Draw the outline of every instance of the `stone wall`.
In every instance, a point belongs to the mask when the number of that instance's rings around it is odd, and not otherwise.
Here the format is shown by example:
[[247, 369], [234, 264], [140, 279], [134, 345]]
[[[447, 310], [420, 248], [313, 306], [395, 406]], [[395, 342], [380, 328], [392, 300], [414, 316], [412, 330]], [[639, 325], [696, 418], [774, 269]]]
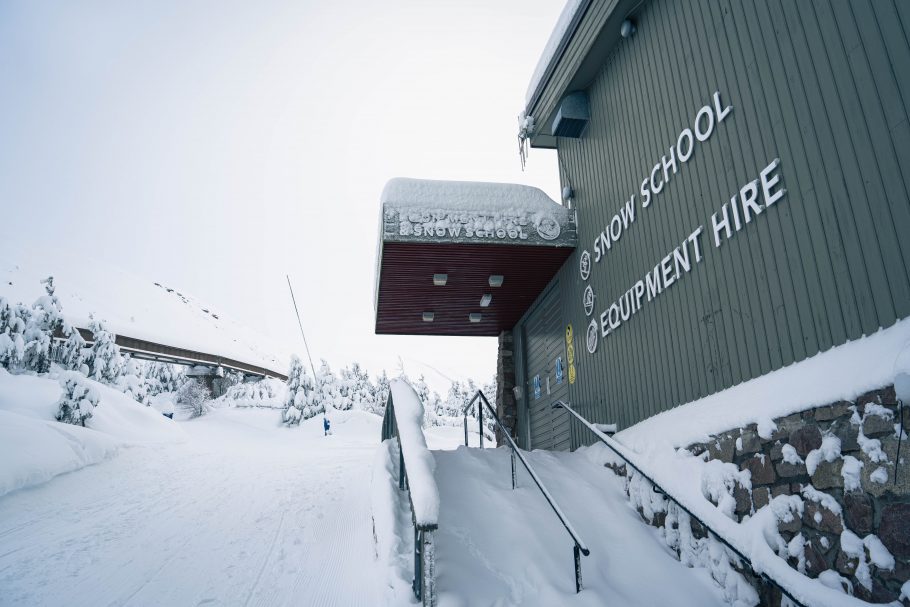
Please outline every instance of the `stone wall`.
[[[515, 369], [513, 353], [513, 336], [511, 331], [503, 331], [499, 336], [497, 363], [497, 388], [495, 398], [497, 414], [504, 425], [511, 430], [512, 439], [517, 439], [517, 405], [514, 395], [513, 389], [515, 385]], [[496, 431], [497, 446], [504, 444], [504, 439], [501, 435], [501, 431], [497, 426]]]
[[[739, 428], [713, 436], [709, 441], [688, 446], [691, 452], [707, 461], [716, 460], [726, 463], [736, 479], [729, 493], [735, 501], [733, 518], [740, 522], [781, 495], [796, 497], [775, 501], [775, 505], [787, 503], [793, 515], [778, 517], [778, 552], [794, 568], [814, 579], [825, 571], [825, 580], [852, 586], [854, 596], [873, 603], [888, 603], [898, 599], [902, 584], [910, 579], [910, 446], [904, 433], [910, 422], [910, 406], [899, 407], [892, 387], [866, 393], [854, 402], [843, 401], [800, 412], [762, 424]], [[664, 535], [679, 535], [679, 518], [671, 505], [657, 506], [634, 494], [635, 477], [630, 477], [626, 483], [633, 503], [648, 523], [664, 528]], [[730, 565], [758, 590], [761, 605], [780, 605], [780, 592], [760, 580], [745, 566], [734, 562]], [[704, 529], [691, 520], [691, 534], [696, 538], [705, 537]], [[625, 466], [610, 466], [619, 474], [626, 475]]]

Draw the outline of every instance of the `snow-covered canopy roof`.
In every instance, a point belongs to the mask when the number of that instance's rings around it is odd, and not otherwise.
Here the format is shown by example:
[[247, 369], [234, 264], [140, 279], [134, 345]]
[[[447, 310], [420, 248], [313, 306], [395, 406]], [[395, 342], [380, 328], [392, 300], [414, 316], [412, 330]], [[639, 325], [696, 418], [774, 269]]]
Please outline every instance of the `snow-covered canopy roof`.
[[382, 233], [383, 241], [408, 242], [512, 244], [526, 245], [575, 246], [574, 214], [553, 200], [538, 188], [519, 184], [447, 181], [395, 178], [387, 183], [382, 193], [383, 220]]
[[381, 195], [382, 209], [376, 280], [376, 332], [383, 334], [494, 335], [512, 327], [575, 249], [577, 237], [574, 212], [557, 203], [537, 188], [515, 184], [398, 179], [389, 180]]

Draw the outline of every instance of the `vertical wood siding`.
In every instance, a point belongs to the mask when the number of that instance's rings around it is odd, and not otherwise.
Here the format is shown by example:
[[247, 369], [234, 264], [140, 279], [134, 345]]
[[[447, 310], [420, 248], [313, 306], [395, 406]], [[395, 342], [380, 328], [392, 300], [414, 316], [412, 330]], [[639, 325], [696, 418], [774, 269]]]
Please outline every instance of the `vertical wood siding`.
[[[588, 90], [593, 116], [582, 139], [559, 139], [562, 179], [576, 190], [579, 248], [559, 272], [564, 322], [574, 326], [578, 379], [570, 388], [570, 399], [595, 421], [629, 425], [667, 409], [746, 381], [888, 326], [910, 313], [910, 3], [900, 0], [770, 0], [763, 2], [732, 0], [652, 1], [639, 8], [637, 35], [620, 43]], [[586, 248], [593, 254], [593, 241], [631, 194], [636, 193], [636, 220], [593, 269], [589, 281], [597, 295], [596, 317], [701, 224], [704, 260], [600, 342], [593, 356], [585, 348], [584, 284], [578, 273], [579, 254]], [[734, 110], [705, 142], [696, 142], [695, 152], [646, 209], [640, 207], [639, 185], [716, 90]], [[781, 158], [780, 173], [787, 195], [715, 249], [710, 216], [775, 158]], [[573, 426], [573, 446], [590, 442], [592, 438]]]

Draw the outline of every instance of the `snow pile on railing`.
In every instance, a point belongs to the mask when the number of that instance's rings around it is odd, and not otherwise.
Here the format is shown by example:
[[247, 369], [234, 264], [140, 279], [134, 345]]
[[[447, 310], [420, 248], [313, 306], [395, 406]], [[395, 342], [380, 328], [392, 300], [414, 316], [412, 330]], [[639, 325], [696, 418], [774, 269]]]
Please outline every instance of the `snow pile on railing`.
[[390, 383], [390, 387], [401, 449], [407, 474], [415, 522], [418, 527], [436, 526], [439, 509], [439, 494], [435, 479], [435, 461], [427, 446], [422, 427], [424, 413], [423, 406], [415, 390], [405, 379], [395, 379]]

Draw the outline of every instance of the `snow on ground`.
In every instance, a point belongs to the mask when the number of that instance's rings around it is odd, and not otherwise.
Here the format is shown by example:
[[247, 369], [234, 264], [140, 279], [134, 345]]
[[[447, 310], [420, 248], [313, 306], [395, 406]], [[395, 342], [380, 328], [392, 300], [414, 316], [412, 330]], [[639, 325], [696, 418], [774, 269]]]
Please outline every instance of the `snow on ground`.
[[90, 313], [107, 322], [107, 330], [131, 337], [222, 356], [284, 373], [288, 369], [289, 353], [257, 331], [240, 323], [213, 307], [200, 301], [182, 289], [139, 276], [115, 266], [107, 260], [86, 259], [84, 252], [76, 256], [54, 251], [29, 251], [27, 255], [0, 243], [0, 297], [30, 305], [45, 291], [39, 281], [51, 275], [55, 277], [56, 293], [62, 303], [64, 316], [70, 323], [86, 329]]
[[14, 490], [44, 482], [58, 475], [100, 462], [112, 456], [123, 447], [140, 444], [178, 442], [185, 439], [182, 430], [153, 409], [140, 405], [117, 390], [86, 379], [100, 394], [100, 402], [86, 428], [61, 423], [54, 420], [58, 401], [63, 391], [56, 378], [30, 375], [12, 375], [0, 367], [0, 496]]
[[[333, 435], [323, 436], [321, 415], [304, 422], [297, 429], [280, 426], [280, 411], [263, 408], [215, 408], [203, 418], [177, 423], [100, 384], [101, 401], [89, 430], [52, 421], [60, 388], [54, 379], [25, 375], [13, 376], [0, 369], [0, 485], [7, 494], [0, 498], [0, 605], [142, 605], [355, 605], [411, 604], [409, 584], [390, 587], [385, 571], [376, 563], [370, 497], [371, 468], [381, 441], [381, 417], [361, 411], [330, 411]], [[462, 428], [438, 427], [427, 433], [431, 448], [451, 448], [464, 441]]]
[[370, 605], [375, 605], [381, 582], [375, 571], [369, 492], [371, 464], [380, 439], [380, 417], [360, 411], [332, 412], [334, 434], [324, 438], [319, 416], [291, 429], [279, 426], [279, 414], [273, 410], [217, 409], [201, 419], [180, 423], [189, 440], [180, 444], [152, 444], [123, 451], [113, 459], [0, 498], [0, 602], [4, 605]]
[[722, 595], [705, 570], [688, 569], [670, 555], [655, 529], [642, 523], [636, 512], [630, 507], [621, 482], [610, 472], [581, 453], [558, 453], [535, 451], [526, 455], [592, 553], [582, 559], [583, 593], [575, 595], [572, 541], [524, 469], [518, 470], [519, 488], [511, 490], [509, 450], [503, 448], [483, 450], [460, 448], [451, 452], [434, 452], [441, 502], [436, 547], [440, 607], [471, 605], [656, 605], [703, 606], [724, 604]]

